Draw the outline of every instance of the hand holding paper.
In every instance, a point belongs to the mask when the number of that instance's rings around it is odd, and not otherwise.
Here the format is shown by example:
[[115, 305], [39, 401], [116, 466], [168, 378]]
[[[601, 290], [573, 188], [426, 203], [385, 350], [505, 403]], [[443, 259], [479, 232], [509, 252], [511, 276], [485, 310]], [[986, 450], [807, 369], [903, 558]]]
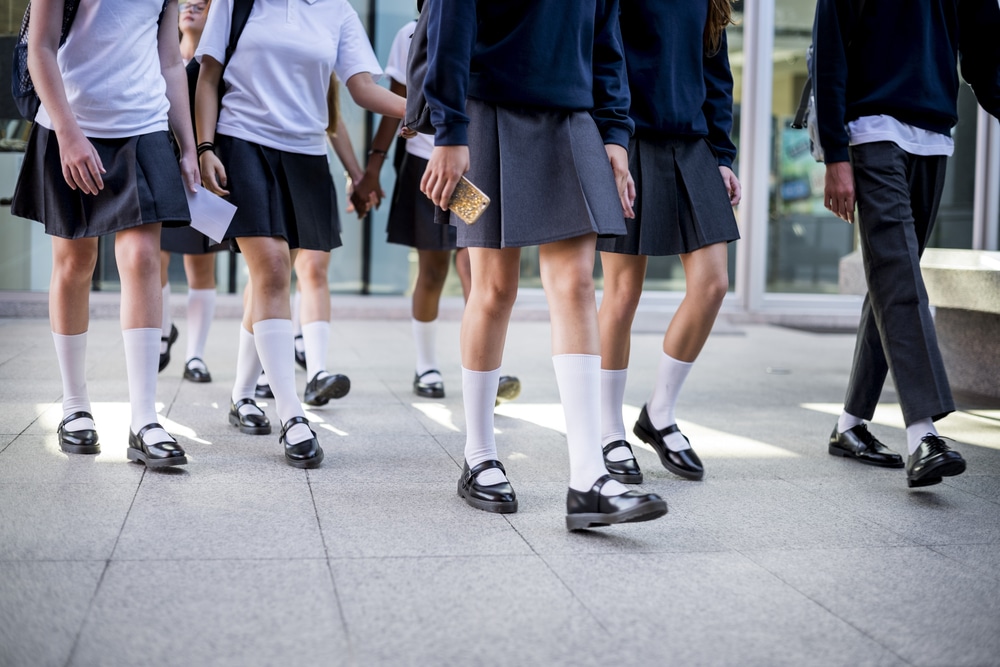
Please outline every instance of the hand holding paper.
[[211, 239], [215, 243], [221, 242], [235, 213], [237, 207], [201, 186], [194, 194], [185, 188], [188, 204], [191, 216], [191, 226]]

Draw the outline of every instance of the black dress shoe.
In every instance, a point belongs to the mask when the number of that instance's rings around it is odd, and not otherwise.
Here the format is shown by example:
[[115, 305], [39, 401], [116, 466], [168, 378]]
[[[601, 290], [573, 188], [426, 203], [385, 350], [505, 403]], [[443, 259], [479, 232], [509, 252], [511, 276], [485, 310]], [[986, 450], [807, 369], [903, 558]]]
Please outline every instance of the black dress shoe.
[[145, 464], [147, 468], [156, 468], [183, 465], [187, 464], [186, 453], [172, 437], [166, 441], [147, 444], [143, 439], [145, 434], [152, 429], [163, 429], [160, 424], [155, 422], [146, 425], [139, 430], [138, 435], [130, 430], [129, 437], [129, 445], [127, 451], [127, 459]]
[[918, 449], [909, 455], [906, 467], [908, 487], [921, 487], [933, 485], [940, 483], [943, 477], [959, 475], [965, 471], [966, 463], [962, 455], [951, 449], [940, 436], [928, 433], [921, 441]]
[[511, 401], [517, 398], [521, 392], [521, 384], [519, 380], [516, 376], [508, 376], [500, 376], [498, 384], [498, 390], [495, 405], [499, 405], [503, 402]]
[[85, 411], [79, 411], [68, 416], [61, 421], [57, 430], [60, 448], [67, 453], [80, 454], [100, 454], [100, 448], [98, 435], [95, 429], [86, 429], [70, 431], [66, 428], [67, 424], [75, 420], [85, 418], [93, 421], [92, 415]]
[[467, 462], [464, 463], [463, 469], [457, 488], [458, 495], [464, 499], [470, 506], [484, 511], [498, 513], [512, 513], [517, 511], [518, 505], [515, 492], [509, 482], [491, 485], [480, 485], [476, 479], [477, 475], [485, 470], [492, 468], [497, 468], [506, 475], [505, 468], [498, 460], [487, 460], [478, 464], [470, 470]]
[[295, 361], [303, 370], [307, 370], [307, 365], [304, 348], [304, 342], [301, 350], [298, 343], [303, 340], [302, 333], [294, 337], [295, 346], [294, 351]]
[[[253, 435], [266, 435], [271, 433], [271, 426], [269, 420], [261, 409], [252, 398], [243, 398], [236, 402], [231, 404], [229, 415], [229, 423], [233, 426], [237, 426], [242, 433]], [[241, 413], [240, 408], [244, 405], [251, 405], [258, 410], [261, 414], [251, 413]]]
[[445, 398], [445, 393], [443, 381], [427, 382], [423, 382], [421, 379], [430, 374], [436, 374], [441, 375], [437, 369], [432, 369], [420, 374], [415, 374], [413, 382], [413, 392], [418, 396], [429, 398]]
[[[198, 383], [208, 383], [212, 381], [211, 375], [203, 361], [199, 358], [195, 357], [187, 361], [183, 374], [183, 378], [190, 381]], [[200, 362], [200, 365], [191, 366], [194, 361]]]
[[621, 440], [608, 443], [603, 449], [605, 465], [611, 478], [625, 484], [640, 484], [643, 480], [643, 476], [634, 455], [630, 458], [618, 461], [612, 461], [608, 459], [608, 454], [615, 449], [619, 447], [625, 447], [632, 453], [631, 445], [626, 440]]
[[[690, 448], [677, 452], [670, 450], [665, 443], [665, 436], [680, 430], [675, 423], [663, 429], [657, 429], [651, 424], [645, 404], [641, 410], [639, 417], [633, 429], [634, 434], [652, 447], [656, 452], [663, 466], [673, 473], [690, 480], [701, 480], [704, 475], [704, 468], [697, 454]], [[682, 435], [689, 444], [687, 437]]]
[[295, 468], [308, 469], [318, 467], [324, 458], [324, 453], [318, 442], [315, 432], [309, 429], [313, 436], [305, 441], [289, 445], [286, 440], [286, 434], [289, 429], [297, 424], [303, 424], [309, 427], [309, 421], [304, 416], [296, 416], [289, 419], [284, 425], [278, 441], [284, 445], [286, 463]]
[[350, 380], [343, 374], [329, 374], [322, 376], [318, 372], [307, 384], [304, 394], [304, 402], [309, 405], [316, 406], [323, 406], [332, 399], [340, 399], [350, 391]]
[[161, 341], [166, 343], [166, 351], [160, 354], [159, 363], [159, 371], [162, 371], [170, 363], [170, 351], [172, 346], [176, 341], [178, 337], [178, 331], [175, 325], [171, 324], [169, 336], [165, 337], [161, 337]]
[[901, 456], [887, 447], [872, 435], [865, 424], [861, 424], [841, 433], [835, 427], [830, 437], [828, 450], [830, 455], [852, 458], [866, 464], [876, 466], [891, 468], [903, 468], [904, 464]]
[[630, 491], [614, 496], [603, 496], [600, 489], [611, 479], [610, 475], [602, 475], [595, 483], [590, 491], [584, 492], [569, 488], [567, 495], [567, 509], [566, 524], [568, 530], [579, 530], [591, 527], [599, 527], [621, 523], [649, 521], [664, 516], [668, 510], [666, 502], [657, 494], [644, 494], [637, 491]]

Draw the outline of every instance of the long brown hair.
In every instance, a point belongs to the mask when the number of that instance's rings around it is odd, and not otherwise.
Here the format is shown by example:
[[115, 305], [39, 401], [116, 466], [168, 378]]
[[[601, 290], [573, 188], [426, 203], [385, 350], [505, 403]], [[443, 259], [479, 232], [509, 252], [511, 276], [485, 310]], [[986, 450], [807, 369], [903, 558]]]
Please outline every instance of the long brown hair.
[[710, 56], [717, 54], [721, 46], [722, 35], [729, 24], [735, 23], [732, 17], [732, 0], [708, 0], [709, 5], [707, 18], [704, 30], [703, 41], [705, 53]]

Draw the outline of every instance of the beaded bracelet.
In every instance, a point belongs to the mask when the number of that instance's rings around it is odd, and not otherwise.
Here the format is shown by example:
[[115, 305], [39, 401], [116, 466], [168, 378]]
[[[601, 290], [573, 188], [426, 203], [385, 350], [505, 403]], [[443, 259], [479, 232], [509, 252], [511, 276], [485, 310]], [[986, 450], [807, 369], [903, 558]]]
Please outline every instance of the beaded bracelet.
[[204, 153], [208, 151], [212, 151], [214, 153], [215, 148], [214, 143], [210, 142], [203, 142], [197, 145], [197, 154], [199, 157]]
[[369, 150], [368, 155], [371, 156], [376, 154], [379, 155], [385, 156], [387, 155], [387, 151], [381, 149], [373, 148]]

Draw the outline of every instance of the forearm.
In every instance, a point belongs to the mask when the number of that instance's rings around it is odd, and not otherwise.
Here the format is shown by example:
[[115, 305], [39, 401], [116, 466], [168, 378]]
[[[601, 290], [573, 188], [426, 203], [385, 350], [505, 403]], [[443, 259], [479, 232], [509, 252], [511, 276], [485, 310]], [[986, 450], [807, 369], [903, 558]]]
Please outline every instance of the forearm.
[[351, 179], [356, 183], [363, 177], [364, 172], [357, 160], [352, 143], [342, 118], [338, 118], [336, 133], [328, 133], [328, 138], [335, 153], [347, 172]]
[[353, 76], [345, 83], [352, 98], [358, 105], [375, 113], [399, 119], [405, 117], [405, 99], [376, 84], [369, 73], [363, 71]]

